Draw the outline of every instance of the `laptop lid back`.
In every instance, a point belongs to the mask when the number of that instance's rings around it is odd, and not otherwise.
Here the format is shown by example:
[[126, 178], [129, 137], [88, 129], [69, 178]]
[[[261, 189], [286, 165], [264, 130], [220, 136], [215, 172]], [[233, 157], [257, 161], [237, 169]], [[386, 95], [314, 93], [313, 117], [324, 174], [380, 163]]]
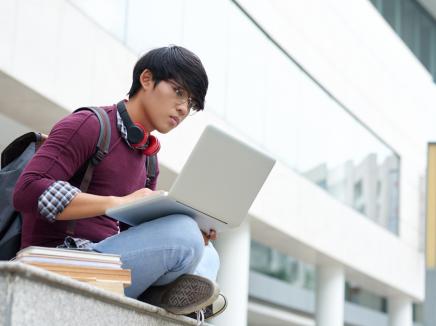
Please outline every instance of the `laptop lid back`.
[[178, 201], [226, 223], [230, 226], [238, 226], [246, 216], [251, 205], [274, 165], [275, 160], [235, 138], [212, 126], [207, 126], [196, 145], [175, 182], [170, 190], [169, 195]]

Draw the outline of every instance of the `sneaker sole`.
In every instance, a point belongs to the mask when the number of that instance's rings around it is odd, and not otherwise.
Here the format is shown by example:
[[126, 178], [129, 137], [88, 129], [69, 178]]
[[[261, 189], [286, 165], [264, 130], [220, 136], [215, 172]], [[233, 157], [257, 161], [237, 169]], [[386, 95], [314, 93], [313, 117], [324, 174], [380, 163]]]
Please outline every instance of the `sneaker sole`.
[[[221, 294], [218, 295], [221, 296], [222, 296], [224, 301], [224, 305], [218, 310], [207, 315], [206, 313], [205, 316], [205, 320], [208, 320], [214, 318], [223, 313], [226, 309], [228, 304], [227, 300], [225, 296]], [[213, 308], [213, 303], [212, 306]]]
[[162, 297], [162, 307], [173, 314], [188, 314], [192, 312], [197, 311], [211, 304], [215, 301], [219, 294], [218, 286], [206, 278], [194, 275], [183, 275], [177, 279]]

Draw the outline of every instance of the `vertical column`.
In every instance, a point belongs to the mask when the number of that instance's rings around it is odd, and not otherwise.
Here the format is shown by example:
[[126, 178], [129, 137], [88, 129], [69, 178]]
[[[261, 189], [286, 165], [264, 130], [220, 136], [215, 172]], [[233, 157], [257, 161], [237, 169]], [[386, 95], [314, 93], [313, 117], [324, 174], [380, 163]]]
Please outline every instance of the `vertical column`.
[[317, 267], [316, 300], [316, 326], [344, 326], [344, 302], [345, 280], [343, 267], [338, 265], [328, 265], [322, 266], [323, 265]]
[[388, 307], [389, 321], [389, 326], [413, 326], [412, 305], [412, 301], [405, 297], [389, 297]]
[[235, 230], [227, 231], [219, 235], [218, 241], [216, 243], [216, 247], [219, 253], [221, 264], [220, 271], [218, 275], [218, 283], [222, 292], [228, 298], [228, 306], [225, 312], [214, 319], [211, 323], [217, 326], [239, 325], [243, 326], [247, 325], [247, 317], [248, 295], [250, 243], [250, 233], [248, 220], [241, 226]]

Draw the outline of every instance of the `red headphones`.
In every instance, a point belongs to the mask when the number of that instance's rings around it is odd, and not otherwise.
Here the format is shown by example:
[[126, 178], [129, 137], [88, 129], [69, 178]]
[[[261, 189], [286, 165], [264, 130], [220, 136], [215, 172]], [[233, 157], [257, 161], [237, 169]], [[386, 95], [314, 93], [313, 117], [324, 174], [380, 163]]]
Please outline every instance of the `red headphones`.
[[156, 137], [148, 133], [142, 125], [138, 123], [133, 123], [128, 114], [124, 101], [120, 101], [117, 105], [117, 109], [120, 115], [127, 130], [127, 138], [132, 147], [139, 150], [142, 150], [144, 155], [149, 156], [155, 155], [159, 152], [160, 148], [160, 143]]

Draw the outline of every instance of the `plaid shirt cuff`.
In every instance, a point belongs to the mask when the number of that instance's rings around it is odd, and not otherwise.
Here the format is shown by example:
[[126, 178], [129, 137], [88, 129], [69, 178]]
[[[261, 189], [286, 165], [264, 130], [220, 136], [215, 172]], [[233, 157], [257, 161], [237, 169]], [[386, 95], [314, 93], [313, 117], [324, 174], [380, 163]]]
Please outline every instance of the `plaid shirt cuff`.
[[38, 200], [38, 209], [41, 215], [45, 217], [48, 221], [53, 222], [56, 220], [57, 215], [61, 213], [77, 194], [81, 192], [79, 189], [64, 181], [56, 181], [48, 188], [41, 194]]

